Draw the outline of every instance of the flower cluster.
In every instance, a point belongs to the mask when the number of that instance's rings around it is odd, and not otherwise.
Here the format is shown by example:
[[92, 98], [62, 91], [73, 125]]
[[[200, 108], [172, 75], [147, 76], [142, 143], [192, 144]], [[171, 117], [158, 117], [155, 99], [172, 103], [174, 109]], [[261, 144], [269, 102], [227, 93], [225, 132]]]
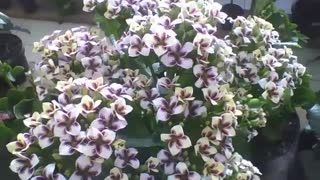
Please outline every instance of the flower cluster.
[[[94, 79], [98, 77], [104, 76], [109, 72], [110, 78], [117, 76], [117, 72], [114, 72], [116, 64], [114, 65], [106, 65], [106, 60], [108, 60], [110, 55], [113, 53], [114, 49], [109, 38], [99, 36], [100, 32], [99, 30], [90, 30], [86, 27], [79, 27], [67, 31], [63, 34], [58, 30], [44, 37], [38, 42], [34, 42], [34, 51], [38, 52], [42, 54], [42, 60], [36, 64], [33, 74], [34, 78], [34, 82], [37, 86], [37, 92], [40, 100], [42, 100], [51, 93], [50, 91], [55, 88], [57, 82], [63, 80], [61, 81], [71, 78], [76, 78], [82, 76]], [[65, 88], [65, 84], [60, 83], [58, 88]]]
[[[11, 162], [10, 168], [22, 179], [38, 178], [73, 179], [91, 179], [95, 177], [110, 179], [184, 179], [259, 179], [260, 171], [237, 153], [232, 144], [232, 138], [237, 135], [237, 131], [244, 131], [251, 140], [257, 133], [255, 129], [266, 125], [266, 113], [262, 104], [267, 104], [275, 108], [282, 105], [286, 94], [292, 97], [295, 87], [300, 84], [306, 68], [299, 63], [288, 47], [277, 48], [281, 43], [271, 24], [257, 17], [239, 17], [233, 20], [233, 28], [227, 37], [220, 38], [217, 33], [219, 23], [223, 23], [227, 15], [221, 11], [221, 5], [211, 0], [190, 1], [180, 0], [84, 0], [84, 11], [92, 11], [98, 6], [105, 7], [104, 17], [110, 22], [119, 23], [124, 16], [126, 29], [121, 37], [104, 37], [101, 33], [82, 27], [73, 29], [62, 34], [57, 31], [35, 44], [35, 49], [43, 54], [43, 59], [35, 68], [34, 80], [39, 97], [43, 102], [41, 111], [35, 112], [24, 120], [24, 124], [30, 129], [27, 133], [19, 134], [16, 141], [7, 145], [8, 150], [18, 158]], [[42, 154], [37, 147], [52, 155]], [[105, 173], [106, 168], [111, 171]]]

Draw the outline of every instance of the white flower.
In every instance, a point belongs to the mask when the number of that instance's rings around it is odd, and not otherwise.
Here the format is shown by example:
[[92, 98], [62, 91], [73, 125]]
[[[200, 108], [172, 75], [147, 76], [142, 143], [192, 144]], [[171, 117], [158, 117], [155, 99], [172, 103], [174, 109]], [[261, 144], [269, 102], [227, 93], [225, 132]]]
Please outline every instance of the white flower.
[[168, 121], [172, 115], [181, 114], [179, 113], [183, 112], [184, 108], [182, 105], [179, 105], [178, 99], [176, 96], [172, 96], [169, 101], [161, 97], [158, 98], [152, 101], [154, 105], [157, 109], [156, 119], [162, 121]]
[[144, 40], [139, 37], [140, 36], [134, 35], [130, 37], [130, 45], [128, 49], [128, 55], [131, 57], [136, 57], [140, 55], [147, 56], [148, 56], [150, 52], [150, 48], [145, 44]]
[[92, 91], [99, 91], [105, 87], [106, 85], [104, 83], [103, 77], [99, 77], [95, 79], [90, 79], [85, 82], [85, 84], [86, 88]]
[[107, 129], [100, 131], [94, 127], [90, 127], [87, 132], [87, 137], [86, 141], [81, 142], [78, 147], [77, 150], [87, 156], [92, 156], [96, 155], [101, 157], [105, 159], [109, 159], [113, 152], [111, 146], [116, 136], [115, 132], [112, 131]]
[[147, 110], [152, 108], [152, 104], [153, 100], [155, 100], [158, 96], [159, 98], [159, 93], [157, 89], [155, 88], [151, 88], [153, 89], [145, 89], [147, 90], [143, 89], [138, 91], [138, 95], [140, 100], [140, 104], [141, 108], [145, 109]]
[[76, 148], [77, 150], [79, 144], [86, 138], [86, 133], [83, 131], [81, 131], [78, 135], [74, 136], [68, 134], [60, 138], [59, 153], [59, 155], [66, 156], [72, 155], [76, 152]]
[[140, 176], [139, 180], [155, 180], [155, 177], [152, 175], [145, 173], [141, 173]]
[[199, 100], [192, 100], [194, 101], [187, 102], [184, 113], [185, 118], [186, 117], [193, 117], [202, 116], [202, 115], [207, 113], [207, 108], [202, 104], [204, 104], [203, 101]]
[[104, 107], [99, 112], [98, 118], [93, 121], [92, 122], [90, 126], [98, 129], [102, 131], [102, 130], [107, 129], [114, 131], [117, 131], [126, 127], [127, 125], [127, 121], [119, 119], [112, 109]]
[[275, 68], [280, 67], [283, 65], [279, 62], [278, 61], [274, 56], [268, 54], [264, 56], [261, 59], [261, 60], [265, 66], [266, 66], [272, 71], [276, 70], [275, 69]]
[[179, 100], [179, 101], [184, 102], [188, 101], [192, 101], [196, 98], [194, 97], [193, 96], [193, 89], [190, 85], [189, 87], [182, 88], [178, 87], [175, 88], [175, 94], [174, 92], [175, 96], [177, 96]]
[[277, 86], [274, 82], [270, 81], [267, 83], [266, 83], [265, 87], [265, 91], [263, 92], [262, 97], [265, 99], [269, 99], [274, 103], [279, 103], [279, 102], [282, 97], [284, 92], [284, 88], [280, 86]]
[[42, 103], [42, 108], [43, 112], [41, 113], [41, 117], [47, 119], [49, 119], [53, 117], [56, 111], [60, 109], [60, 105], [54, 100], [51, 102], [53, 103], [47, 102]]
[[202, 89], [204, 97], [207, 101], [210, 101], [212, 105], [218, 105], [218, 101], [222, 98], [223, 95], [218, 88], [217, 84], [216, 86], [214, 85], [209, 86], [208, 88], [204, 88]]
[[200, 154], [202, 158], [204, 161], [208, 161], [209, 160], [211, 155], [215, 154], [217, 151], [217, 150], [214, 146], [210, 145], [210, 142], [208, 138], [207, 137], [204, 137], [200, 138], [197, 142], [197, 143], [194, 147], [196, 155]]
[[190, 140], [188, 136], [184, 135], [183, 128], [179, 125], [175, 125], [177, 126], [172, 127], [170, 133], [171, 134], [161, 134], [161, 140], [167, 143], [168, 143], [168, 147], [170, 152], [172, 155], [176, 155], [182, 151], [182, 149], [184, 149], [188, 148], [192, 145]]
[[204, 168], [204, 175], [209, 176], [211, 176], [212, 179], [219, 179], [223, 174], [225, 170], [225, 166], [220, 162], [218, 162], [213, 159], [208, 159], [210, 160], [206, 161]]
[[217, 132], [216, 136], [218, 140], [223, 140], [221, 139], [225, 136], [235, 136], [236, 134], [235, 130], [233, 127], [234, 119], [234, 115], [231, 113], [225, 113], [220, 116], [218, 116], [212, 117], [211, 126], [217, 130]]
[[172, 36], [165, 31], [159, 31], [154, 34], [145, 34], [145, 36], [143, 38], [147, 46], [152, 48], [156, 54], [156, 55], [160, 57], [161, 56], [167, 52], [168, 48], [169, 47], [177, 43], [177, 39], [173, 36]]
[[95, 57], [85, 57], [81, 59], [81, 62], [83, 66], [85, 69], [85, 76], [88, 78], [94, 78], [101, 77], [103, 74], [102, 61], [101, 57], [97, 56], [93, 56]]
[[201, 177], [197, 172], [193, 171], [189, 171], [186, 164], [182, 162], [181, 162], [176, 165], [176, 173], [172, 175], [168, 176], [168, 180], [200, 180], [201, 178]]
[[88, 12], [90, 12], [94, 10], [96, 6], [97, 2], [97, 0], [83, 0], [83, 11]]
[[193, 61], [191, 58], [187, 58], [188, 53], [189, 53], [193, 50], [193, 46], [192, 43], [188, 42], [186, 42], [183, 46], [179, 43], [177, 43], [167, 48], [167, 52], [161, 57], [161, 61], [165, 66], [170, 67], [179, 66], [185, 69], [188, 69], [192, 67], [193, 65]]
[[159, 168], [158, 170], [160, 164], [160, 160], [159, 159], [154, 157], [150, 157], [150, 159], [149, 157], [145, 163], [147, 165], [148, 171], [149, 172], [159, 172]]
[[258, 74], [258, 70], [259, 70], [257, 66], [251, 63], [247, 63], [241, 67], [239, 66], [236, 67], [236, 71], [243, 79], [244, 77], [244, 80], [253, 84], [257, 84], [260, 79], [259, 75]]
[[101, 104], [102, 101], [100, 100], [94, 101], [90, 96], [86, 95], [84, 96], [83, 96], [79, 105], [79, 107], [81, 111], [82, 112], [86, 114], [94, 112], [96, 112], [97, 107]]
[[66, 179], [62, 174], [58, 173], [54, 173], [55, 168], [55, 164], [53, 162], [52, 164], [48, 164], [42, 171], [41, 175], [39, 176], [32, 177], [31, 180], [49, 179], [56, 180], [66, 180]]
[[130, 101], [132, 101], [132, 97], [126, 93], [126, 90], [124, 86], [120, 84], [116, 83], [113, 83], [109, 85], [100, 90], [101, 95], [107, 99], [110, 100], [114, 101], [120, 98], [124, 98]]
[[101, 164], [90, 159], [91, 158], [84, 155], [82, 155], [78, 157], [75, 164], [75, 170], [69, 179], [70, 180], [90, 179], [93, 177], [98, 176], [101, 172], [102, 166]]
[[197, 51], [198, 55], [202, 56], [208, 53], [210, 54], [214, 53], [214, 48], [212, 44], [214, 39], [214, 37], [208, 34], [206, 34], [198, 33], [195, 37], [193, 41], [194, 46], [197, 47]]
[[176, 34], [174, 30], [173, 30], [175, 26], [181, 23], [182, 23], [181, 19], [176, 19], [172, 21], [171, 22], [171, 18], [165, 15], [156, 19], [156, 21], [151, 25], [150, 30], [151, 32], [155, 33], [159, 31], [166, 31], [169, 35], [174, 36], [176, 36]]
[[138, 151], [134, 148], [127, 148], [129, 149], [124, 149], [116, 150], [115, 152], [116, 160], [114, 162], [115, 166], [121, 168], [125, 168], [126, 166], [130, 166], [135, 169], [138, 169], [140, 165], [140, 163], [136, 156], [138, 153]]
[[79, 134], [81, 130], [81, 126], [77, 121], [77, 119], [79, 115], [79, 111], [76, 109], [72, 109], [67, 112], [60, 111], [60, 110], [55, 113], [54, 118], [54, 119], [56, 123], [54, 127], [54, 135], [57, 137], [61, 137], [67, 134], [76, 135], [78, 135]]
[[24, 125], [29, 128], [33, 128], [41, 124], [41, 116], [38, 112], [34, 112], [31, 117], [29, 117], [24, 120], [23, 121]]
[[110, 171], [110, 175], [103, 180], [127, 180], [129, 179], [127, 175], [128, 174], [126, 174], [121, 171], [122, 170], [116, 167], [112, 168]]
[[32, 156], [26, 157], [20, 157], [11, 161], [9, 168], [13, 171], [13, 172], [18, 173], [20, 179], [23, 180], [27, 180], [31, 178], [34, 173], [35, 169], [34, 171], [35, 166], [39, 163], [39, 158], [34, 154], [30, 155]]
[[175, 156], [174, 156], [168, 151], [163, 149], [159, 151], [157, 155], [157, 159], [159, 159], [164, 166], [164, 173], [167, 175], [173, 174], [175, 171], [175, 167], [177, 163], [183, 161], [183, 158], [180, 153]]
[[224, 23], [226, 18], [227, 18], [228, 15], [226, 14], [227, 13], [221, 12], [222, 6], [220, 3], [212, 1], [205, 1], [204, 7], [207, 14], [208, 15], [216, 19], [221, 23]]
[[125, 120], [124, 116], [131, 112], [134, 109], [129, 105], [127, 105], [125, 99], [121, 98], [118, 98], [116, 101], [110, 104], [111, 109], [113, 110], [117, 117], [121, 120]]
[[199, 64], [198, 64], [194, 66], [193, 71], [194, 74], [198, 79], [195, 84], [195, 86], [199, 88], [203, 87], [207, 87], [211, 85], [216, 85], [218, 81], [218, 71], [216, 67], [212, 66], [207, 67], [207, 66]]
[[19, 133], [17, 136], [17, 141], [11, 142], [6, 145], [8, 151], [13, 154], [17, 154], [25, 152], [34, 141], [33, 137], [29, 134], [27, 133], [21, 134], [23, 133]]

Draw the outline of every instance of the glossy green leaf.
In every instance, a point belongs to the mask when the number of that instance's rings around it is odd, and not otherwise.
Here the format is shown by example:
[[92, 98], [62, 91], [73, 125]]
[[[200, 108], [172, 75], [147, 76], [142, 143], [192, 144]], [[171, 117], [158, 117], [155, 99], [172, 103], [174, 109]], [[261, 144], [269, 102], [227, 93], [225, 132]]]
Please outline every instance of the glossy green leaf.
[[1, 120], [0, 123], [0, 143], [2, 146], [5, 142], [6, 144], [14, 134], [12, 130], [5, 125]]
[[32, 113], [34, 108], [33, 109], [34, 105], [34, 100], [32, 99], [25, 99], [21, 101], [13, 107], [13, 111], [15, 116], [17, 119], [22, 119], [26, 117], [24, 115]]
[[10, 109], [11, 108], [25, 98], [25, 93], [22, 91], [20, 91], [16, 89], [10, 89], [7, 94], [9, 105]]
[[10, 71], [13, 77], [16, 77], [24, 73], [24, 68], [21, 66], [16, 66]]
[[8, 111], [9, 108], [8, 97], [2, 97], [4, 98], [0, 98], [0, 111]]

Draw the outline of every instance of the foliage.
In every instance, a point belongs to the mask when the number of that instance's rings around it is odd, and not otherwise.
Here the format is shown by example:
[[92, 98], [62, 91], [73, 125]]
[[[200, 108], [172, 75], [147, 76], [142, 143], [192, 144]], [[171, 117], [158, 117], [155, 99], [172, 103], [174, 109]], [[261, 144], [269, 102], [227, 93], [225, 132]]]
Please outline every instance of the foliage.
[[259, 2], [254, 4], [257, 4], [252, 7], [252, 10], [253, 14], [262, 18], [272, 23], [275, 28], [281, 35], [281, 40], [285, 42], [292, 42], [292, 45], [298, 46], [299, 45], [304, 45], [307, 43], [308, 37], [303, 34], [297, 29], [297, 25], [296, 24], [291, 22], [290, 18], [286, 12], [282, 10], [277, 8], [274, 3], [274, 0], [267, 0], [261, 1], [259, 0]]
[[32, 112], [40, 108], [36, 108], [36, 103], [38, 103], [36, 93], [32, 87], [23, 88], [21, 87], [17, 88], [17, 86], [15, 82], [17, 78], [21, 77], [21, 75], [25, 73], [23, 67], [19, 66], [12, 67], [6, 63], [0, 62], [0, 85], [1, 83], [0, 113], [1, 117], [0, 118], [1, 123], [0, 128], [1, 144], [5, 143], [12, 138], [12, 137], [20, 132], [26, 130], [22, 122], [25, 117], [24, 115]]

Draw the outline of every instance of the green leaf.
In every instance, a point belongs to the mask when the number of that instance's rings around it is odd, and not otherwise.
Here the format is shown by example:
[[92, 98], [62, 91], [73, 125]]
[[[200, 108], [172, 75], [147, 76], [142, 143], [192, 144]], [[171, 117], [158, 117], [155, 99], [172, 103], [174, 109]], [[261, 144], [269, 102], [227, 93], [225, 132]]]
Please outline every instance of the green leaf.
[[7, 74], [7, 79], [11, 81], [11, 82], [15, 82], [16, 79], [15, 78], [9, 71]]
[[263, 106], [263, 102], [262, 102], [258, 99], [256, 98], [251, 99], [248, 103], [248, 106], [251, 108], [259, 108]]
[[9, 109], [8, 97], [2, 97], [4, 98], [0, 98], [0, 111], [8, 111]]
[[16, 77], [24, 73], [24, 67], [20, 66], [16, 66], [10, 71], [13, 77]]
[[33, 112], [34, 102], [34, 100], [32, 99], [25, 99], [21, 101], [13, 107], [13, 111], [15, 116], [17, 119], [22, 119], [26, 117], [23, 115], [28, 114]]
[[5, 125], [1, 120], [0, 123], [0, 143], [2, 146], [5, 142], [6, 144], [14, 134], [12, 130]]
[[98, 25], [105, 33], [108, 36], [114, 35], [117, 39], [120, 38], [122, 31], [119, 29], [121, 25], [118, 20], [111, 19], [111, 20], [106, 18], [102, 15], [98, 14], [96, 14], [96, 21]]
[[126, 141], [126, 146], [129, 147], [143, 148], [150, 147], [159, 147], [163, 146], [163, 143], [161, 141], [157, 141], [156, 139], [149, 136], [150, 137], [138, 138], [124, 136], [120, 136], [118, 137]]
[[13, 108], [14, 104], [15, 105], [25, 98], [25, 96], [24, 92], [20, 91], [16, 89], [10, 89], [7, 94], [9, 105], [10, 108]]
[[251, 14], [257, 15], [261, 13], [261, 12], [268, 4], [273, 3], [273, 0], [253, 0], [251, 6]]

